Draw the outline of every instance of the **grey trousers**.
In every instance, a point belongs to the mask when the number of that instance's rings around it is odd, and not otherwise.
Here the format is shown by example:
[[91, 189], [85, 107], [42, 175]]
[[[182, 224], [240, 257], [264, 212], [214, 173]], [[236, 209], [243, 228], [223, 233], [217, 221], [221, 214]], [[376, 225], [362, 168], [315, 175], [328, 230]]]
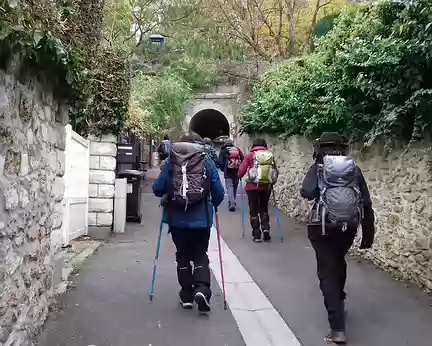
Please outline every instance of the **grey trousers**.
[[239, 179], [237, 178], [226, 178], [225, 180], [228, 197], [230, 207], [232, 205], [234, 205], [235, 207], [236, 203], [237, 189], [238, 189]]

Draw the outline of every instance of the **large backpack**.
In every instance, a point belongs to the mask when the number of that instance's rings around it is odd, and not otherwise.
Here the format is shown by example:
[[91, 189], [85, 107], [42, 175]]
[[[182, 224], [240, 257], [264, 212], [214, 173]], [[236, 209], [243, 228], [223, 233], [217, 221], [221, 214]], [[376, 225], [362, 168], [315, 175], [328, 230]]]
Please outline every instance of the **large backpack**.
[[172, 165], [170, 205], [184, 208], [186, 210], [188, 205], [198, 203], [208, 198], [210, 189], [210, 182], [206, 166], [206, 160], [207, 154], [203, 147], [192, 143], [182, 142], [171, 145], [170, 161]]
[[240, 151], [237, 147], [233, 146], [227, 148], [227, 165], [228, 169], [233, 170], [238, 170], [239, 166], [240, 168], [241, 160]]
[[253, 183], [259, 185], [266, 185], [270, 184], [273, 185], [277, 183], [278, 173], [276, 168], [274, 156], [272, 152], [268, 150], [259, 150], [254, 152], [253, 163], [253, 167], [249, 169], [247, 175], [247, 179], [249, 183]]
[[319, 206], [319, 210], [323, 234], [325, 234], [325, 224], [330, 223], [339, 226], [344, 230], [349, 226], [353, 226], [358, 227], [361, 222], [362, 214], [362, 205], [356, 161], [350, 157], [344, 156], [334, 156], [328, 155], [323, 158], [323, 164], [318, 165], [318, 184], [320, 192]]

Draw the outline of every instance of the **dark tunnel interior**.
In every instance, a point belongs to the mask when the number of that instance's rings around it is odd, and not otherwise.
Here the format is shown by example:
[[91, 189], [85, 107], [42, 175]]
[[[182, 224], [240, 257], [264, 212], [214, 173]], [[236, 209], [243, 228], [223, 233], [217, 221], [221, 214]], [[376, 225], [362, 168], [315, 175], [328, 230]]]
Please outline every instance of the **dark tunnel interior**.
[[199, 134], [203, 138], [208, 137], [213, 140], [220, 136], [229, 136], [229, 124], [227, 120], [223, 114], [216, 110], [212, 109], [207, 109], [199, 112], [194, 115], [190, 122], [189, 129]]

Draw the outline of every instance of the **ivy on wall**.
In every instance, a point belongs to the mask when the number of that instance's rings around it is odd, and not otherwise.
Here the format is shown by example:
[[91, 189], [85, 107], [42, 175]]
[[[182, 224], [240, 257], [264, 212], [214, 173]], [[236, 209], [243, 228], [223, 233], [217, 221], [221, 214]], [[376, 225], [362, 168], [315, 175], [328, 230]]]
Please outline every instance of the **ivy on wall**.
[[32, 74], [56, 84], [56, 92], [61, 91], [70, 104], [70, 118], [75, 130], [84, 136], [90, 132], [98, 135], [106, 133], [118, 134], [123, 128], [129, 100], [130, 81], [130, 68], [129, 57], [116, 50], [104, 48], [100, 45], [102, 28], [104, 0], [0, 0], [0, 69], [10, 69], [11, 62], [19, 59], [19, 71], [14, 69], [14, 74], [31, 69]]

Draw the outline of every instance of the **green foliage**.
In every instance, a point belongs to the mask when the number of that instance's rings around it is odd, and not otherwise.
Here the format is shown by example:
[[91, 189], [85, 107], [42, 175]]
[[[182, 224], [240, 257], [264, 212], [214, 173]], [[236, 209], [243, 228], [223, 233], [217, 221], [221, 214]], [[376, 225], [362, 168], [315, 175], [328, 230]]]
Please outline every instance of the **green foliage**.
[[0, 68], [7, 69], [11, 59], [20, 58], [20, 69], [31, 68], [33, 74], [55, 83], [55, 88], [60, 87], [69, 101], [71, 121], [76, 131], [84, 135], [90, 131], [96, 134], [107, 133], [120, 133], [125, 119], [129, 96], [130, 68], [127, 57], [116, 51], [100, 48], [104, 0], [95, 1], [91, 0], [0, 0]]
[[134, 78], [133, 83], [130, 112], [127, 124], [130, 131], [141, 138], [151, 135], [165, 133], [182, 122], [184, 118], [184, 110], [192, 95], [192, 91], [187, 83], [177, 75], [168, 72], [164, 72], [155, 76], [148, 76], [140, 73]]
[[[185, 116], [185, 108], [192, 95], [192, 91], [203, 90], [220, 83], [218, 66], [221, 61], [241, 61], [244, 56], [244, 51], [240, 45], [227, 39], [220, 32], [220, 23], [209, 16], [207, 10], [201, 0], [175, 0], [168, 3], [162, 1], [132, 0], [134, 4], [141, 3], [141, 10], [135, 14], [136, 23], [146, 35], [138, 35], [138, 46], [132, 49], [133, 57], [133, 70], [139, 72], [132, 85], [132, 96], [127, 124], [127, 129], [133, 133], [142, 137], [158, 134], [171, 128], [181, 125]], [[154, 32], [145, 19], [151, 17], [155, 8], [159, 9], [156, 21], [160, 20], [157, 27], [166, 37], [164, 51], [160, 54], [155, 53], [148, 39], [149, 34]], [[111, 27], [110, 33], [119, 33], [116, 37], [116, 42], [123, 40], [124, 44], [128, 46], [130, 34], [121, 34], [123, 22], [122, 17], [111, 15], [109, 23], [114, 23]], [[121, 2], [126, 0], [122, 0], [117, 3], [118, 8]], [[151, 4], [146, 7], [144, 3]]]
[[129, 57], [115, 49], [105, 48], [99, 50], [92, 60], [91, 69], [87, 70], [86, 78], [75, 85], [82, 88], [74, 91], [75, 99], [71, 101], [70, 117], [75, 130], [81, 133], [90, 133], [98, 135], [103, 134], [119, 134], [123, 130], [126, 120], [130, 94], [130, 90], [131, 70]]
[[426, 138], [432, 127], [432, 0], [421, 0], [417, 1], [401, 0], [397, 1], [384, 1], [356, 12], [344, 11], [336, 21], [336, 26], [319, 42], [316, 52], [302, 59], [285, 61], [282, 65], [275, 67], [265, 75], [260, 85], [255, 88], [251, 101], [247, 104], [242, 121], [245, 132], [269, 132], [287, 135], [299, 134], [315, 137], [325, 130], [336, 130], [354, 140], [366, 140], [367, 145], [382, 137], [415, 141]]
[[314, 32], [314, 36], [317, 38], [323, 37], [324, 36], [334, 27], [335, 21], [339, 16], [341, 14], [338, 12], [334, 12], [324, 17], [317, 22]]

